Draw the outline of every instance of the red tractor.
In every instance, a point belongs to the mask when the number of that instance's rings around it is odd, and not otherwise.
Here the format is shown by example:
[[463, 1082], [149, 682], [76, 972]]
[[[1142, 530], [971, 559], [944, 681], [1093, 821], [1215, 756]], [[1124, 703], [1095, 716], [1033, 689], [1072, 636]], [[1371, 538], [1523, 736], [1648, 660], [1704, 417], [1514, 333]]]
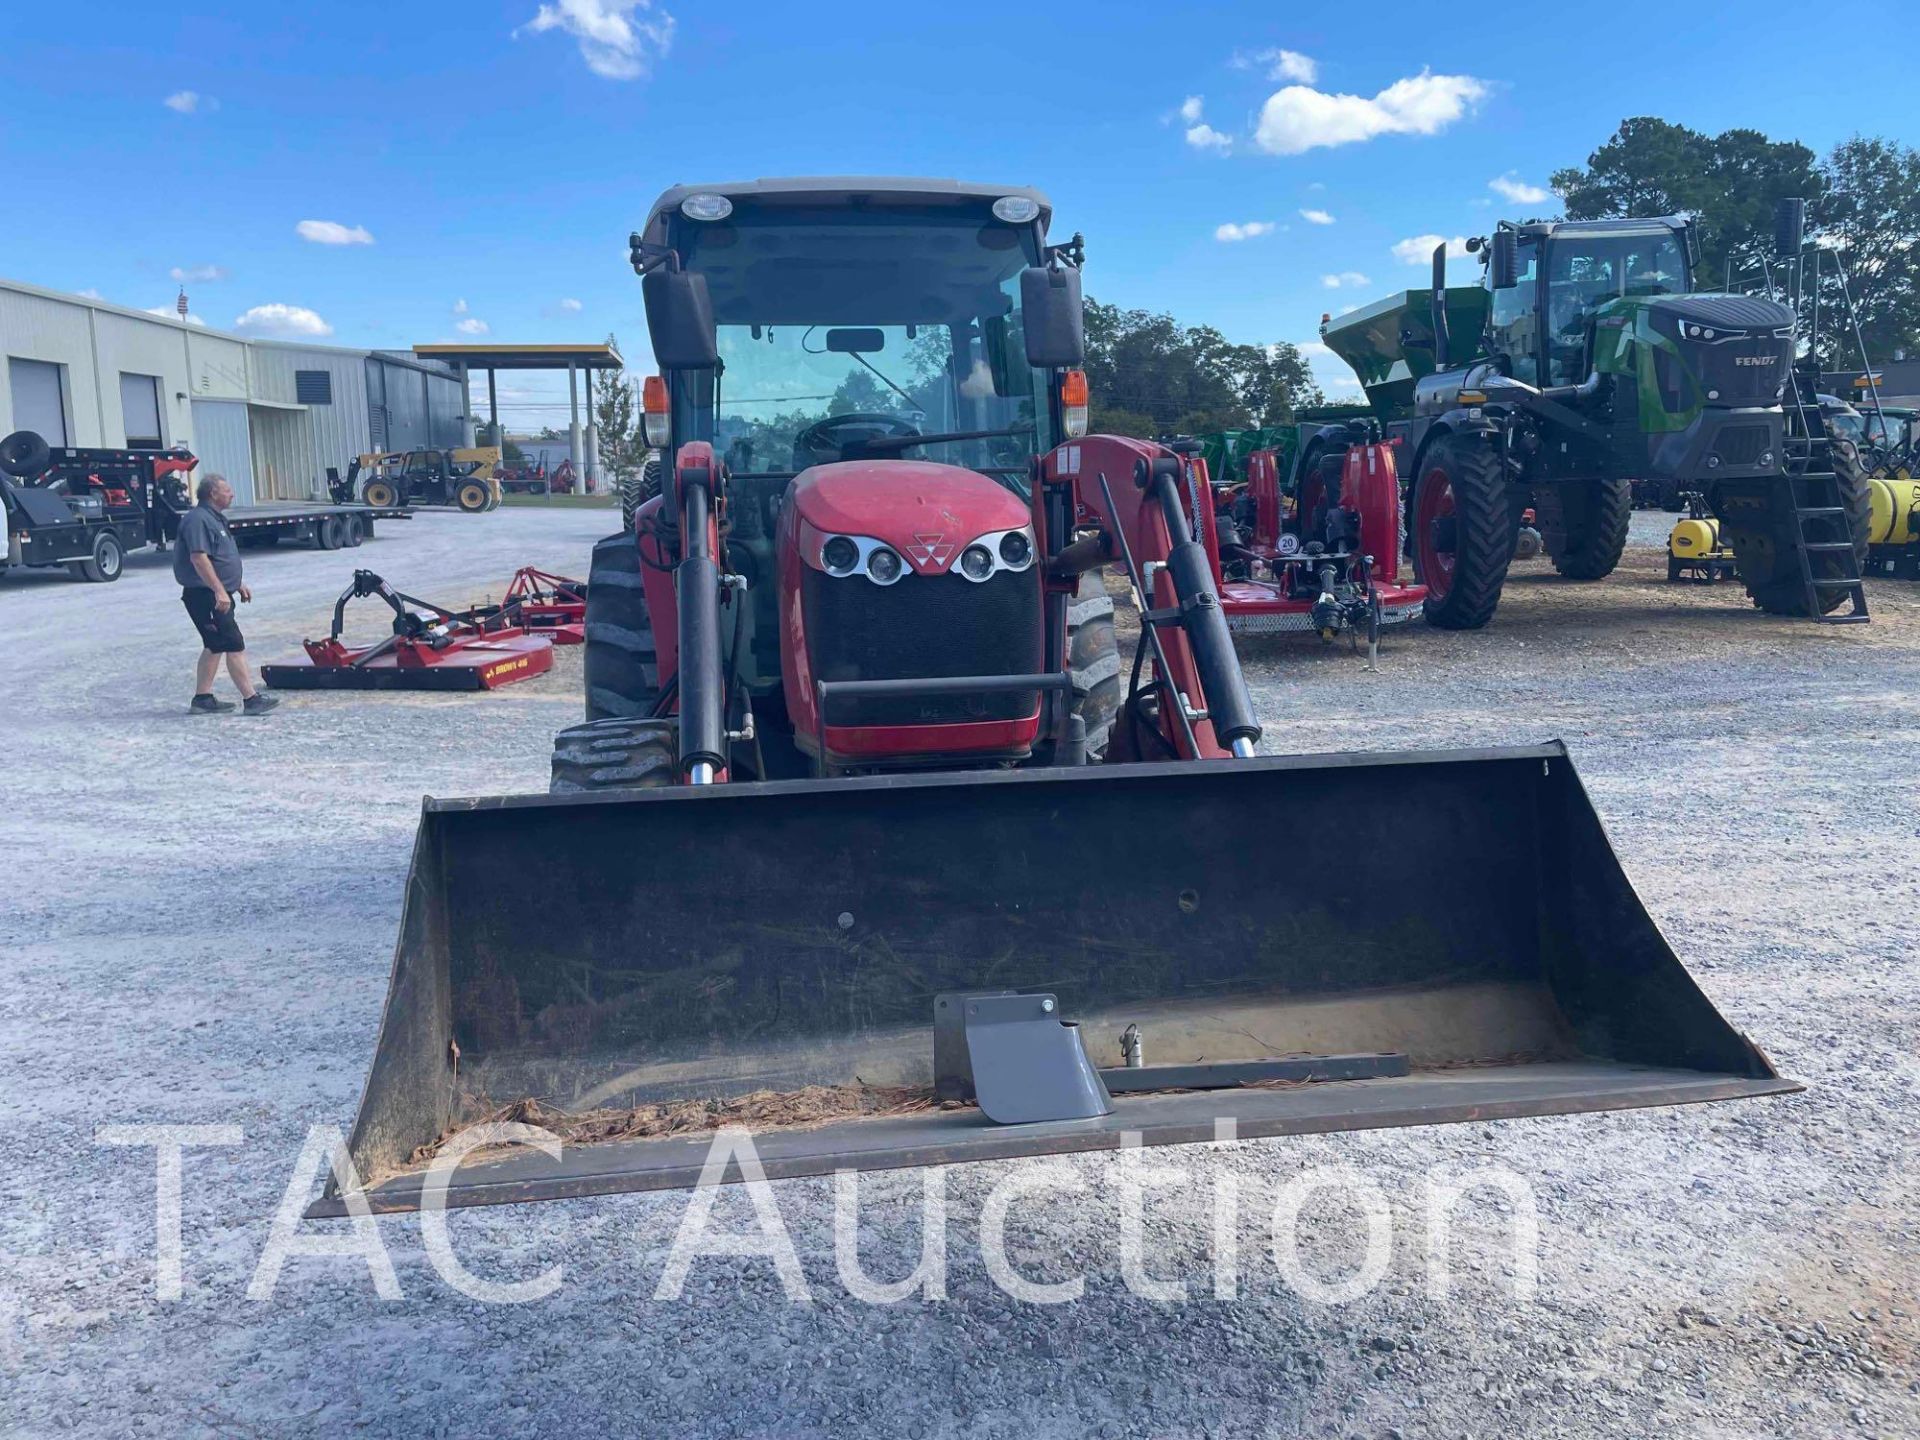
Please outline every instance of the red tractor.
[[[1793, 1087], [1712, 1009], [1637, 903], [1560, 746], [1440, 755], [1255, 756], [1260, 732], [1204, 541], [1213, 497], [1191, 457], [1153, 442], [1087, 434], [1079, 241], [1052, 245], [1040, 193], [931, 180], [801, 179], [668, 189], [630, 243], [661, 375], [644, 387], [646, 441], [668, 457], [660, 493], [596, 548], [585, 600], [587, 720], [557, 737], [550, 794], [426, 802], [380, 1039], [351, 1146], [373, 1209], [413, 1209], [442, 1138], [503, 1112], [559, 1127], [566, 1152], [477, 1155], [454, 1176], [447, 1203], [486, 1203], [699, 1184], [710, 1124], [753, 1123], [770, 1177], [1158, 1143], [1433, 1122], [1772, 1093]], [[1143, 611], [1130, 662], [1117, 651], [1104, 569], [1124, 572]]]

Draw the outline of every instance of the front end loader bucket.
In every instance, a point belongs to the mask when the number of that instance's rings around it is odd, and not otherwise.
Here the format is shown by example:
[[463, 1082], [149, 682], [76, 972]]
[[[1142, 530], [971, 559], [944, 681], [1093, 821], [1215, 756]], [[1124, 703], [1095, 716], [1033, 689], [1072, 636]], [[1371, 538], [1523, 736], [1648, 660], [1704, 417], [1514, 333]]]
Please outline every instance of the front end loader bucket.
[[[1311, 756], [732, 785], [596, 795], [426, 802], [376, 1054], [350, 1146], [374, 1211], [418, 1208], [425, 1162], [461, 1127], [501, 1116], [550, 1126], [566, 1140], [558, 1159], [527, 1148], [476, 1151], [453, 1173], [447, 1204], [497, 1203], [693, 1185], [718, 1123], [746, 1123], [770, 1178], [1114, 1148], [1127, 1130], [1151, 1144], [1207, 1141], [1226, 1117], [1247, 1137], [1629, 1108], [1796, 1090], [1698, 989], [1631, 889], [1562, 745], [1518, 749]], [[1004, 1124], [935, 1090], [935, 1003], [973, 993], [1027, 998], [1080, 1029], [1082, 1116]], [[980, 1040], [974, 1067], [1010, 1053]], [[333, 1192], [312, 1213], [344, 1213]]]

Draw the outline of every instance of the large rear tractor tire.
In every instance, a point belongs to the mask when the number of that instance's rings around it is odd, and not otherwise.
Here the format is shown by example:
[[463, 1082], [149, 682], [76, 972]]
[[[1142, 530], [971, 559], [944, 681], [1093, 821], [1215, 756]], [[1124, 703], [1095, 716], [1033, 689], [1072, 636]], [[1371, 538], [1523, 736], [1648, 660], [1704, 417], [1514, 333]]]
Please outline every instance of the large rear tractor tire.
[[587, 720], [650, 715], [659, 697], [658, 657], [642, 586], [641, 564], [635, 535], [628, 531], [601, 539], [593, 548], [585, 616], [584, 670]]
[[1617, 567], [1626, 547], [1633, 508], [1631, 480], [1619, 479], [1541, 487], [1536, 493], [1543, 501], [1550, 493], [1560, 506], [1561, 529], [1545, 531], [1550, 555], [1557, 573], [1570, 580], [1591, 581], [1606, 577]]
[[1072, 682], [1072, 712], [1083, 720], [1087, 758], [1091, 763], [1105, 758], [1114, 721], [1125, 698], [1115, 626], [1114, 605], [1098, 569], [1081, 575], [1078, 591], [1068, 606], [1067, 658]]
[[569, 727], [556, 735], [551, 760], [549, 794], [564, 794], [609, 790], [665, 788], [677, 782], [678, 719], [611, 717]]
[[[1793, 514], [1771, 515], [1766, 531], [1722, 528], [1735, 554], [1736, 569], [1755, 607], [1771, 615], [1808, 616], [1807, 592], [1794, 554], [1800, 534]], [[1856, 573], [1866, 574], [1871, 522], [1870, 495], [1867, 479], [1851, 446], [1836, 444], [1830, 448], [1841, 503], [1846, 511], [1847, 530], [1855, 549]], [[1819, 592], [1820, 613], [1829, 613], [1852, 600], [1847, 590], [1832, 586]], [[1838, 577], [1842, 573], [1836, 555], [1814, 554], [1814, 575]]]
[[1487, 443], [1470, 436], [1447, 434], [1436, 440], [1423, 458], [1412, 496], [1410, 538], [1417, 580], [1429, 587], [1424, 612], [1428, 623], [1443, 629], [1462, 630], [1483, 628], [1494, 614], [1513, 553], [1516, 531], [1502, 461]]

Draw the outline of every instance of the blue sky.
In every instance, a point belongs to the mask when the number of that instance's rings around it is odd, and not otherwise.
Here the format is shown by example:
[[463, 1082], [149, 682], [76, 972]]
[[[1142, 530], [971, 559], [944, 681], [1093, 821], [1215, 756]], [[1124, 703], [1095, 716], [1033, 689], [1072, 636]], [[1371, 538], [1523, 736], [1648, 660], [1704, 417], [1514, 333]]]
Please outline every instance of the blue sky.
[[[195, 313], [215, 327], [381, 347], [476, 337], [519, 343], [619, 336], [636, 367], [645, 363], [638, 285], [625, 264], [625, 235], [669, 182], [805, 173], [929, 174], [1040, 185], [1055, 199], [1057, 230], [1086, 232], [1090, 294], [1215, 325], [1236, 341], [1312, 340], [1319, 317], [1419, 280], [1394, 247], [1416, 236], [1476, 234], [1501, 215], [1552, 214], [1553, 202], [1525, 198], [1558, 166], [1582, 160], [1627, 115], [1650, 113], [1707, 130], [1748, 125], [1822, 149], [1856, 131], [1920, 140], [1911, 4], [1848, 7], [1845, 69], [1826, 59], [1816, 77], [1782, 75], [1780, 35], [1806, 26], [1804, 7], [1758, 2], [1725, 21], [1709, 6], [1603, 7], [1549, 32], [1523, 6], [1500, 21], [1428, 5], [926, 5], [597, 0], [158, 6], [102, 0], [82, 7], [17, 6], [6, 25], [9, 85], [0, 116], [0, 166], [12, 204], [0, 237], [0, 275], [141, 307], [172, 305], [181, 272]], [[513, 396], [551, 401], [523, 378]]]

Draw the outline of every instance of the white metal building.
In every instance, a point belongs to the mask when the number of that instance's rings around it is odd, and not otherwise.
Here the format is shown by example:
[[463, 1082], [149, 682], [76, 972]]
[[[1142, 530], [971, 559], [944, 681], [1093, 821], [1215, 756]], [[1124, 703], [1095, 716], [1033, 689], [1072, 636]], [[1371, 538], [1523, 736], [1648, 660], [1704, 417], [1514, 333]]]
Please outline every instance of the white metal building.
[[464, 381], [447, 365], [356, 349], [251, 340], [88, 298], [0, 279], [0, 435], [31, 428], [55, 446], [153, 448], [184, 445], [201, 459], [201, 473], [220, 472], [232, 482], [240, 505], [260, 500], [324, 498], [327, 468], [345, 469], [354, 457], [370, 450], [462, 445], [469, 425]]

